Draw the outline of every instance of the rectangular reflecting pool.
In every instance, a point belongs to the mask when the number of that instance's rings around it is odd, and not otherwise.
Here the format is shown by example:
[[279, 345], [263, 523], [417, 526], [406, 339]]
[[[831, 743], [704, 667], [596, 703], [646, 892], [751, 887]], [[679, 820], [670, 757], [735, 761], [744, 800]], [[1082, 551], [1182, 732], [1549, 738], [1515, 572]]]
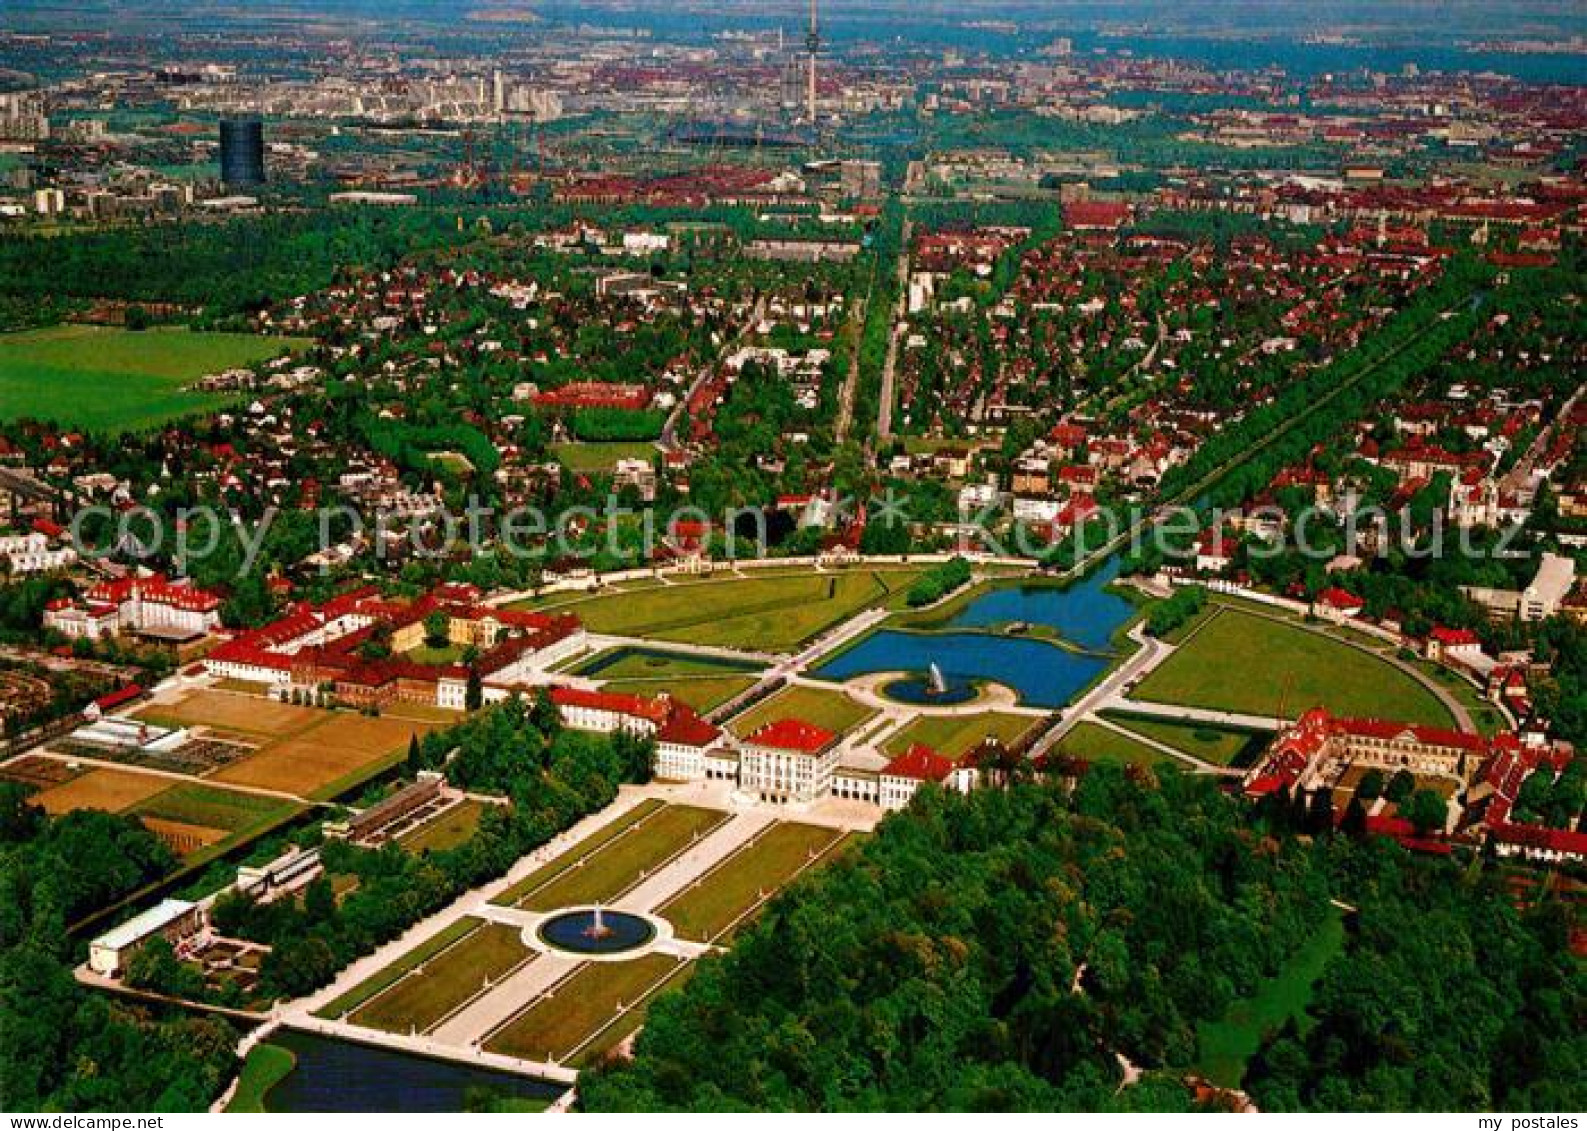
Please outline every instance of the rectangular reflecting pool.
[[547, 1107], [567, 1089], [564, 1085], [302, 1032], [282, 1030], [271, 1036], [268, 1043], [289, 1050], [297, 1060], [294, 1069], [265, 1094], [265, 1107], [272, 1112], [352, 1113], [359, 1112], [457, 1112], [481, 1109], [490, 1098], [528, 1101], [533, 1107]]

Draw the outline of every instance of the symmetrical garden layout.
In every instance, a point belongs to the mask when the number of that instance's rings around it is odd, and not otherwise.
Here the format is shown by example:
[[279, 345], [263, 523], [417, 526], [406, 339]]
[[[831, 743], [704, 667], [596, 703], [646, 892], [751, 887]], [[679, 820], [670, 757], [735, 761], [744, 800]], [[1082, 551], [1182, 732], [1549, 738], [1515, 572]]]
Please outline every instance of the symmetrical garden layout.
[[[404, 938], [349, 968], [334, 986], [299, 1002], [283, 1018], [292, 1027], [564, 1080], [633, 1034], [654, 995], [688, 977], [694, 960], [719, 948], [778, 891], [802, 873], [831, 859], [864, 824], [811, 813], [791, 821], [764, 807], [719, 808], [722, 799], [706, 790], [653, 785], [624, 795], [615, 805], [518, 864], [509, 875], [414, 928]], [[583, 953], [548, 940], [544, 924], [568, 910], [594, 910], [642, 923], [649, 933], [628, 949]]]

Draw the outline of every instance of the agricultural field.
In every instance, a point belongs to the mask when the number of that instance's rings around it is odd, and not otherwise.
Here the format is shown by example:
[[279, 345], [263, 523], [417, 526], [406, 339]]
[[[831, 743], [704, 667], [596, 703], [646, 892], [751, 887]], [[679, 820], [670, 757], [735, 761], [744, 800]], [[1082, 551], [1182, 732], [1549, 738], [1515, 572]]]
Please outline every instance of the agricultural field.
[[0, 767], [0, 780], [15, 782], [30, 790], [45, 790], [61, 785], [81, 775], [82, 770], [73, 768], [63, 761], [37, 754], [26, 754], [13, 758]]
[[487, 1051], [529, 1059], [565, 1061], [622, 1018], [619, 1009], [632, 1012], [673, 976], [683, 960], [668, 955], [652, 954], [628, 961], [587, 963], [486, 1039], [483, 1046]]
[[1174, 653], [1133, 691], [1137, 699], [1264, 716], [1294, 715], [1319, 704], [1338, 714], [1395, 719], [1441, 726], [1454, 724], [1443, 703], [1419, 682], [1380, 657], [1305, 628], [1221, 606], [1204, 618]]
[[152, 703], [134, 712], [133, 716], [158, 725], [177, 727], [201, 726], [259, 737], [282, 737], [304, 730], [324, 718], [324, 712], [267, 699], [247, 697], [234, 693], [209, 690], [197, 690], [185, 693], [173, 701]]
[[981, 714], [926, 716], [915, 719], [886, 742], [886, 753], [901, 754], [917, 743], [926, 745], [944, 757], [958, 759], [980, 744], [984, 739], [993, 738], [1007, 745], [1012, 744], [1035, 724], [1036, 720], [1026, 716], [995, 712]]
[[666, 805], [586, 854], [579, 849], [564, 855], [565, 865], [537, 886], [529, 886], [517, 901], [519, 908], [545, 913], [566, 907], [610, 902], [730, 818], [730, 813], [687, 805]]
[[523, 944], [519, 927], [487, 922], [420, 964], [351, 1014], [350, 1023], [394, 1033], [425, 1032], [498, 980], [533, 958], [533, 952]]
[[1094, 763], [1112, 764], [1152, 765], [1172, 760], [1169, 756], [1118, 733], [1089, 722], [1083, 722], [1070, 731], [1058, 744], [1059, 752]]
[[80, 809], [93, 809], [114, 813], [120, 813], [171, 788], [172, 780], [164, 776], [111, 769], [100, 768], [89, 771], [67, 782], [36, 794], [31, 800], [53, 816]]
[[131, 812], [181, 853], [186, 854], [241, 839], [282, 818], [297, 808], [293, 803], [275, 798], [219, 789], [205, 785], [179, 785], [138, 804]]
[[411, 735], [422, 735], [432, 728], [427, 723], [388, 717], [371, 717], [349, 713], [319, 711], [320, 721], [313, 726], [261, 747], [255, 753], [217, 772], [211, 780], [283, 791], [306, 797], [332, 797], [402, 757]]
[[875, 716], [874, 710], [853, 701], [841, 691], [802, 686], [790, 686], [763, 700], [730, 721], [729, 729], [741, 739], [768, 723], [785, 718], [795, 718], [822, 727], [842, 735]]
[[227, 398], [183, 388], [204, 375], [261, 361], [306, 344], [303, 340], [228, 333], [196, 333], [183, 328], [160, 327], [139, 331], [81, 325], [71, 325], [0, 335], [0, 405], [6, 418], [33, 417], [91, 431], [123, 432], [150, 429], [183, 415], [217, 410], [227, 403]]
[[137, 806], [138, 816], [154, 816], [170, 820], [237, 831], [269, 819], [290, 807], [289, 803], [269, 797], [219, 789], [202, 785], [174, 787]]
[[780, 822], [773, 825], [657, 910], [657, 914], [671, 922], [680, 937], [703, 942], [715, 942], [802, 870], [811, 866], [842, 840], [845, 834], [840, 830], [792, 822]]
[[807, 640], [869, 607], [898, 604], [922, 570], [903, 567], [821, 574], [810, 572], [770, 577], [724, 578], [651, 587], [560, 602], [533, 602], [538, 609], [564, 609], [577, 614], [593, 632], [776, 653], [792, 651]]
[[200, 783], [180, 784], [169, 775], [108, 768], [95, 768], [68, 776], [36, 794], [33, 801], [54, 815], [81, 809], [92, 809], [135, 816], [183, 857], [216, 847], [225, 847], [258, 833], [299, 808], [292, 801], [220, 788]]
[[1245, 765], [1271, 741], [1271, 735], [1230, 729], [1199, 723], [1182, 723], [1115, 712], [1105, 715], [1109, 720], [1130, 731], [1155, 740], [1198, 759], [1222, 766]]

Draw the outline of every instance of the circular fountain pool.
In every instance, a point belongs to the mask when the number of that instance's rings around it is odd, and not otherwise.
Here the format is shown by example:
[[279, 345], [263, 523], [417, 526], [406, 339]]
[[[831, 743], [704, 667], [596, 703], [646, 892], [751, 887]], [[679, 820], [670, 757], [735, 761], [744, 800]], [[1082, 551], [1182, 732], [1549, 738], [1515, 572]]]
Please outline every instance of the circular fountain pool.
[[929, 676], [910, 676], [886, 683], [880, 690], [888, 698], [905, 704], [928, 706], [952, 706], [973, 701], [980, 692], [975, 683], [969, 680], [948, 676], [942, 677], [940, 686]]
[[603, 908], [585, 908], [562, 912], [549, 917], [538, 927], [538, 937], [547, 944], [561, 950], [582, 954], [601, 955], [619, 953], [639, 948], [647, 944], [655, 935], [655, 927], [645, 917]]

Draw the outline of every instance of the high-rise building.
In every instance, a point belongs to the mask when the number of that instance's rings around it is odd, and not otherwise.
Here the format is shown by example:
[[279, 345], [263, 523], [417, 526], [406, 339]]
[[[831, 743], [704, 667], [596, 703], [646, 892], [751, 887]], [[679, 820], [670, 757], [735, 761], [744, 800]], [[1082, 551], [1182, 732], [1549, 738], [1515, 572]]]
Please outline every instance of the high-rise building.
[[257, 118], [224, 118], [220, 124], [220, 157], [221, 179], [229, 187], [258, 186], [265, 182], [264, 142], [262, 121]]
[[35, 91], [0, 94], [0, 140], [19, 141], [41, 141], [50, 138], [50, 126], [43, 95]]
[[844, 160], [839, 164], [840, 182], [840, 191], [844, 197], [851, 199], [870, 199], [880, 195], [881, 187], [882, 168], [880, 162], [865, 160]]
[[820, 38], [817, 7], [817, 0], [811, 0], [809, 26], [806, 38], [806, 46], [808, 55], [807, 84], [807, 118], [812, 127], [816, 125], [818, 88], [817, 79], [817, 61], [821, 42]]

